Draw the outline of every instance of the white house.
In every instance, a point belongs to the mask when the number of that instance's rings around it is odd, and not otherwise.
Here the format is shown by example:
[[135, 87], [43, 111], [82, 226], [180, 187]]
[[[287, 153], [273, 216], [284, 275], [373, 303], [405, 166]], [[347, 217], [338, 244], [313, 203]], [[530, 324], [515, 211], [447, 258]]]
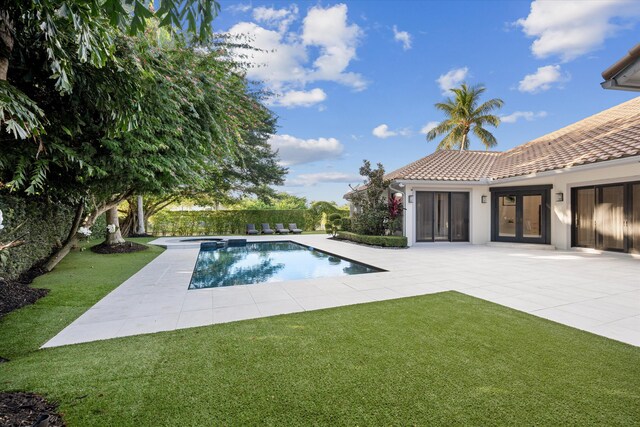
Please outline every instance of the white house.
[[552, 245], [560, 249], [583, 247], [624, 252], [640, 252], [640, 96], [561, 129], [504, 152], [440, 150], [390, 173], [386, 177], [392, 180], [391, 191], [402, 194], [405, 207], [403, 231], [410, 245], [420, 242], [467, 241], [477, 245], [492, 242], [516, 242]]

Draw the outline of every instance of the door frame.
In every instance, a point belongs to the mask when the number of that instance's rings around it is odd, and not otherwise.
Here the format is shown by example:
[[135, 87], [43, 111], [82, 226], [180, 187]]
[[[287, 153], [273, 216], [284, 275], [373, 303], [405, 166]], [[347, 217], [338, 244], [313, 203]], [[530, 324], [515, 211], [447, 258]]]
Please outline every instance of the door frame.
[[[469, 191], [450, 191], [428, 190], [415, 190], [416, 196], [415, 194], [416, 201], [415, 205], [417, 210], [417, 203], [418, 193], [430, 193], [432, 197], [432, 206], [431, 239], [427, 240], [421, 240], [417, 238], [418, 234], [417, 212], [415, 214], [414, 225], [415, 223], [415, 234], [417, 243], [430, 242], [470, 242], [470, 201], [471, 197]], [[452, 194], [462, 194], [466, 195], [466, 214], [465, 221], [467, 238], [466, 240], [452, 239], [452, 211], [451, 207], [452, 199]], [[435, 227], [436, 217], [435, 194], [437, 193], [443, 193], [448, 195], [448, 231], [448, 238], [445, 240], [435, 240]]]
[[[536, 185], [534, 186], [498, 187], [490, 188], [491, 196], [491, 240], [498, 242], [530, 243], [545, 244], [550, 244], [551, 236], [551, 225], [550, 200], [552, 185]], [[541, 195], [541, 210], [540, 227], [542, 236], [539, 238], [527, 238], [523, 237], [523, 204], [522, 206], [523, 196], [529, 196], [532, 195]], [[498, 205], [500, 196], [509, 196], [516, 195], [516, 237], [510, 237], [499, 236], [499, 209]]]
[[[640, 252], [640, 248], [633, 248], [632, 237], [628, 231], [628, 224], [632, 223], [633, 217], [632, 209], [633, 207], [633, 185], [640, 185], [640, 181], [624, 181], [620, 182], [582, 186], [571, 188], [571, 243], [572, 247], [583, 247], [614, 252], [635, 253]], [[602, 189], [608, 187], [614, 187], [617, 186], [623, 186], [623, 216], [624, 220], [623, 241], [623, 249], [610, 248], [604, 247], [602, 235], [594, 228], [594, 239], [595, 245], [593, 246], [577, 245], [576, 227], [577, 205], [577, 191], [583, 189], [594, 189], [595, 206], [601, 205], [603, 197]]]

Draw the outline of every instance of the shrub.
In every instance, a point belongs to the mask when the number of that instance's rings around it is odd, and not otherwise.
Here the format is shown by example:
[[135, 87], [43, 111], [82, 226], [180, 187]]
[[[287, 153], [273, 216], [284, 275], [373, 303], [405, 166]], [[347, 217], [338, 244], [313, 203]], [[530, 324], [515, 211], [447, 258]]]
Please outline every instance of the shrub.
[[336, 238], [370, 245], [388, 247], [395, 247], [402, 248], [407, 247], [407, 238], [404, 236], [380, 236], [362, 235], [354, 233], [342, 231], [338, 231]]
[[[0, 277], [7, 279], [15, 279], [40, 261], [47, 259], [58, 246], [66, 239], [74, 217], [74, 209], [70, 206], [38, 199], [13, 196], [0, 192], [0, 210], [2, 210], [4, 219], [3, 223], [4, 229], [0, 231], [0, 242], [10, 238], [22, 240], [24, 244], [6, 250], [6, 260], [0, 267]], [[21, 224], [23, 225], [12, 235], [12, 231]]]
[[231, 210], [209, 211], [166, 211], [156, 214], [150, 221], [150, 228], [149, 232], [155, 235], [184, 236], [230, 234], [244, 234], [246, 230], [246, 224], [253, 223], [259, 228], [261, 223], [269, 223], [272, 227], [277, 223], [282, 223], [286, 226], [290, 223], [296, 223], [299, 229], [312, 230], [314, 222], [306, 208], [299, 210]]
[[341, 230], [349, 232], [352, 231], [352, 219], [349, 217], [343, 217], [341, 220]]
[[341, 214], [337, 213], [333, 213], [328, 216], [328, 220], [326, 226], [326, 230], [328, 234], [332, 234], [334, 237], [341, 228], [342, 222], [342, 218]]

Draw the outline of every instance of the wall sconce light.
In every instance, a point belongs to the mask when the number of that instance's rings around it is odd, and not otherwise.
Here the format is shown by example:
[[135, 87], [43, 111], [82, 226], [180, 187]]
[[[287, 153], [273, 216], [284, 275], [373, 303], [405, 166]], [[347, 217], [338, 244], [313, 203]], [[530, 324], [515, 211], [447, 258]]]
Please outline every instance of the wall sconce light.
[[561, 192], [559, 192], [555, 194], [555, 201], [558, 202], [563, 202], [564, 200], [564, 194]]
[[486, 204], [487, 202], [487, 197], [486, 195], [482, 195], [481, 198], [481, 203]]
[[408, 203], [413, 203], [413, 195], [409, 195], [408, 198]]

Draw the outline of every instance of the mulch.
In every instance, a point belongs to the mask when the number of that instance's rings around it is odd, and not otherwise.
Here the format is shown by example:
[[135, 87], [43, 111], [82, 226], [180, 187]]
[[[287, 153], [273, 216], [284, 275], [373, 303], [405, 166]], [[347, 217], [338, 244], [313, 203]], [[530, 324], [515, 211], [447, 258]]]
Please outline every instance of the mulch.
[[40, 289], [27, 286], [37, 277], [46, 272], [41, 265], [37, 265], [32, 268], [23, 274], [16, 280], [7, 280], [0, 278], [0, 317], [14, 310], [35, 302], [46, 295], [50, 291], [47, 289]]
[[0, 393], [0, 426], [13, 427], [32, 426], [44, 427], [46, 426], [53, 427], [66, 426], [61, 416], [57, 411], [58, 404], [49, 402], [43, 397], [34, 393], [16, 392], [10, 393]]
[[103, 243], [93, 246], [90, 248], [93, 252], [101, 254], [129, 253], [142, 251], [148, 249], [148, 246], [140, 244], [133, 242], [125, 242], [125, 243], [113, 245], [110, 245]]

